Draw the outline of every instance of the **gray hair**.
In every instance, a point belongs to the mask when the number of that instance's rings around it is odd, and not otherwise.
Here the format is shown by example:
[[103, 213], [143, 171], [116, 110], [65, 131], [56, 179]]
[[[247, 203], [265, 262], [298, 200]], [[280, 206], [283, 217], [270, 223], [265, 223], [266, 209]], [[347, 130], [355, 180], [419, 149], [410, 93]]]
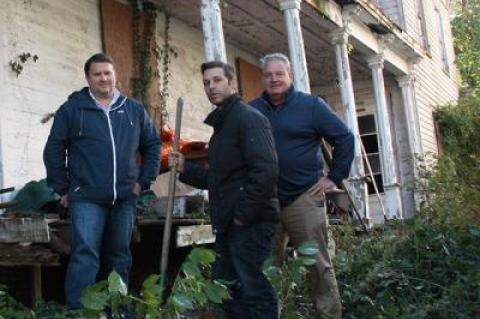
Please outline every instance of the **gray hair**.
[[291, 67], [290, 62], [288, 58], [285, 54], [281, 53], [273, 53], [265, 55], [261, 60], [260, 58], [261, 66], [262, 70], [265, 70], [266, 65], [271, 62], [275, 61], [282, 62], [286, 67], [288, 72], [291, 73]]

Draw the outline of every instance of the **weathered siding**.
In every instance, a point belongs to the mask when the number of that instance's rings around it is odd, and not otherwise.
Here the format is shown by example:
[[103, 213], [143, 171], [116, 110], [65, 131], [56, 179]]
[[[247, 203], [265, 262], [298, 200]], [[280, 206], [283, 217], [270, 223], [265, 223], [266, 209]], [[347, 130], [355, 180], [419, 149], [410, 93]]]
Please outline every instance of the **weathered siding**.
[[[169, 67], [172, 74], [169, 85], [169, 96], [167, 102], [167, 108], [169, 115], [171, 125], [173, 128], [175, 121], [175, 110], [178, 97], [182, 97], [185, 103], [182, 120], [182, 137], [195, 140], [201, 140], [208, 141], [212, 131], [202, 122], [212, 109], [212, 107], [204, 93], [202, 77], [200, 70], [200, 66], [204, 61], [204, 55], [203, 36], [201, 30], [193, 29], [177, 19], [172, 18], [170, 26], [170, 45], [174, 51], [178, 53], [177, 58], [173, 57]], [[235, 58], [240, 57], [254, 64], [258, 64], [258, 60], [237, 47], [231, 46], [227, 44], [227, 57], [230, 64], [235, 65]], [[157, 25], [157, 44], [162, 45], [164, 41], [164, 16], [160, 15]], [[159, 68], [162, 67], [160, 63]]]
[[[45, 177], [42, 153], [52, 122], [41, 125], [40, 121], [46, 113], [53, 112], [63, 103], [71, 92], [86, 85], [83, 73], [83, 64], [89, 56], [102, 50], [100, 15], [98, 0], [45, 0], [25, 1], [9, 0], [0, 2], [0, 59], [3, 70], [0, 75], [0, 94], [3, 100], [0, 106], [1, 115], [0, 122], [0, 177], [4, 179], [0, 186], [19, 186], [30, 180]], [[170, 45], [178, 54], [177, 58], [172, 57], [169, 69], [172, 75], [169, 84], [168, 111], [170, 115], [170, 124], [174, 126], [176, 101], [179, 96], [183, 97], [185, 101], [182, 126], [182, 138], [207, 141], [212, 132], [202, 121], [213, 108], [204, 94], [200, 66], [204, 59], [203, 37], [201, 31], [191, 28], [172, 17], [170, 27]], [[9, 61], [22, 52], [31, 52], [39, 56], [37, 63], [27, 62], [24, 70], [18, 78], [8, 65]], [[259, 64], [256, 59], [239, 48], [227, 45], [227, 54], [229, 62], [234, 64], [236, 56], [255, 64]], [[160, 13], [157, 23], [157, 44], [163, 45], [164, 16]]]
[[[361, 81], [363, 82], [354, 81], [354, 90], [355, 102], [358, 116], [377, 113], [373, 93], [373, 82], [369, 81]], [[318, 94], [324, 98], [341, 117], [343, 117], [343, 109], [338, 88], [334, 87], [315, 87], [311, 89], [314, 94]], [[370, 213], [372, 221], [377, 224], [383, 223], [383, 215], [377, 195], [373, 194], [369, 196]], [[390, 118], [393, 118], [394, 114], [391, 107], [401, 108], [395, 112], [403, 112], [402, 105], [392, 105], [390, 97], [390, 87], [386, 84], [386, 89], [388, 109]], [[397, 135], [395, 131], [395, 128], [392, 123], [392, 130], [391, 135], [393, 140], [393, 144], [397, 146]], [[397, 132], [402, 137], [406, 137], [406, 131]], [[397, 147], [394, 147], [395, 154], [398, 159]], [[400, 176], [400, 171], [397, 165], [397, 175]], [[365, 168], [365, 173], [369, 175], [367, 168]], [[383, 194], [380, 195], [383, 199]]]
[[[0, 137], [1, 157], [0, 186], [18, 186], [32, 179], [41, 178], [45, 175], [42, 158], [42, 152], [51, 123], [44, 125], [39, 122], [44, 114], [55, 111], [71, 91], [84, 85], [82, 66], [87, 57], [93, 53], [101, 50], [100, 26], [96, 0], [37, 0], [33, 1], [1, 0], [0, 5], [0, 64], [2, 68], [0, 80], [0, 95], [2, 99], [0, 106]], [[17, 77], [10, 67], [9, 62], [24, 51], [39, 55], [39, 60], [35, 63], [28, 61], [22, 73]]]
[[403, 27], [404, 25], [404, 21], [402, 8], [400, 4], [400, 0], [373, 0], [374, 3], [381, 8], [383, 12], [399, 26]]
[[[414, 67], [414, 71], [416, 76], [415, 90], [420, 126], [420, 130], [423, 149], [426, 152], [437, 152], [437, 144], [434, 127], [432, 113], [438, 106], [454, 101], [458, 98], [458, 83], [453, 47], [453, 42], [449, 20], [449, 13], [443, 1], [439, 0], [423, 1], [423, 2], [429, 48], [429, 52], [421, 62]], [[417, 18], [413, 1], [404, 1], [404, 8], [407, 25], [406, 31], [416, 38], [418, 38], [419, 30], [420, 26], [417, 22]], [[449, 67], [449, 72], [444, 72], [444, 67], [442, 59], [442, 49], [439, 39], [440, 36], [438, 22], [436, 15], [435, 8], [437, 8], [442, 16], [443, 20], [443, 29], [445, 32], [445, 42]]]

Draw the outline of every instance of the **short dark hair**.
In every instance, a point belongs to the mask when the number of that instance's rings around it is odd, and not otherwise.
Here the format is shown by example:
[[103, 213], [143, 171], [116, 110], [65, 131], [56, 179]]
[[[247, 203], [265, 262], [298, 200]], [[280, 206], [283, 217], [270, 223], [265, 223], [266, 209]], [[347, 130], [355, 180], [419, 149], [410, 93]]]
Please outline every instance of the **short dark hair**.
[[94, 63], [108, 63], [112, 65], [113, 67], [114, 63], [114, 62], [111, 56], [108, 55], [103, 53], [99, 53], [92, 55], [85, 63], [84, 68], [84, 72], [86, 76], [88, 76], [91, 64]]
[[234, 79], [235, 75], [235, 71], [233, 67], [229, 64], [225, 63], [221, 61], [208, 61], [210, 62], [206, 62], [201, 65], [201, 72], [203, 75], [205, 71], [209, 69], [216, 68], [222, 68], [225, 76], [226, 76], [229, 81], [235, 80]]

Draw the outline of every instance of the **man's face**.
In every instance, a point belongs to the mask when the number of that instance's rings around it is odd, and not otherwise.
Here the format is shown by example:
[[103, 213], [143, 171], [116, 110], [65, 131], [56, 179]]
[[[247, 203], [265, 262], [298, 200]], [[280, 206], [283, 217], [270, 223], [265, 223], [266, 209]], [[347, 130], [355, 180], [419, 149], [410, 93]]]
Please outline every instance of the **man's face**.
[[105, 62], [98, 63], [92, 63], [89, 70], [88, 74], [86, 78], [91, 91], [96, 97], [103, 98], [109, 98], [112, 94], [115, 87], [116, 82], [116, 78], [114, 68], [112, 64]]
[[287, 92], [290, 87], [292, 83], [292, 76], [283, 62], [274, 60], [267, 63], [263, 71], [263, 83], [265, 91], [268, 95], [273, 96], [283, 95]]
[[229, 81], [221, 67], [216, 67], [204, 71], [203, 76], [204, 89], [207, 96], [211, 103], [218, 106], [222, 104], [224, 100], [230, 96], [235, 92], [234, 90], [233, 81]]

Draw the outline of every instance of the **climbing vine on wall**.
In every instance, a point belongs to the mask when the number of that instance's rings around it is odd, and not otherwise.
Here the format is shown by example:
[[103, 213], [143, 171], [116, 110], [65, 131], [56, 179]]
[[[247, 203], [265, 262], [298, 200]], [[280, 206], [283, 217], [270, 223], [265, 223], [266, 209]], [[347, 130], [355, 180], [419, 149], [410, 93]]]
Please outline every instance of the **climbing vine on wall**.
[[[154, 78], [160, 78], [160, 94], [159, 101], [151, 101], [150, 109], [154, 118], [158, 113], [163, 124], [168, 120], [167, 101], [169, 94], [169, 84], [171, 76], [170, 67], [172, 56], [176, 58], [178, 53], [170, 46], [170, 14], [163, 8], [158, 8], [149, 1], [133, 0], [129, 0], [132, 7], [132, 21], [134, 72], [132, 80], [132, 92], [133, 96], [147, 105], [147, 94], [150, 86]], [[155, 45], [152, 50], [152, 41], [155, 42], [156, 19], [158, 11], [164, 12], [165, 18], [164, 34], [163, 35], [164, 41], [162, 45]], [[152, 57], [160, 64], [160, 68], [161, 76], [156, 68], [152, 66]], [[144, 14], [143, 25], [143, 29], [141, 29], [141, 15], [142, 9]]]
[[[134, 73], [132, 80], [132, 93], [135, 98], [145, 103], [146, 102], [147, 92], [154, 74], [150, 63], [151, 59], [151, 44], [155, 34], [155, 29], [157, 13], [156, 8], [153, 4], [147, 1], [129, 0], [132, 7], [132, 23], [133, 47]], [[141, 16], [141, 12], [142, 8], [144, 13], [144, 21], [143, 30], [140, 30]]]
[[171, 75], [170, 67], [171, 61], [171, 55], [176, 58], [178, 54], [170, 45], [170, 15], [165, 10], [164, 40], [163, 45], [161, 49], [157, 51], [159, 60], [161, 60], [162, 77], [161, 84], [162, 85], [160, 94], [161, 96], [160, 106], [161, 110], [162, 122], [164, 123], [168, 122], [167, 102], [169, 95], [169, 86]]
[[13, 59], [9, 61], [9, 65], [12, 71], [15, 72], [17, 77], [23, 72], [24, 66], [29, 60], [31, 60], [35, 63], [39, 58], [37, 54], [33, 54], [29, 52], [25, 52], [18, 55]]

